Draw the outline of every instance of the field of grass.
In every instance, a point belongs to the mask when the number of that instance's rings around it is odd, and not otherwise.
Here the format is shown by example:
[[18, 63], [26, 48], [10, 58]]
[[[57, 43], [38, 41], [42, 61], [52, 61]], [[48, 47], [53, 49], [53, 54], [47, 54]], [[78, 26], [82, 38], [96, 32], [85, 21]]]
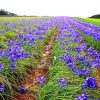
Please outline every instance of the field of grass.
[[77, 17], [76, 19], [82, 20], [82, 21], [94, 24], [95, 25], [100, 26], [100, 19], [92, 18], [81, 18]]
[[27, 19], [27, 20], [30, 19], [38, 18], [42, 18], [42, 15], [41, 17], [39, 16], [40, 17], [36, 16], [38, 17], [32, 16], [28, 17], [22, 16], [20, 17], [0, 17], [0, 21], [12, 21], [16, 20]]
[[[35, 99], [30, 99], [30, 97], [23, 100], [79, 100], [99, 100], [100, 96], [100, 88], [97, 87], [97, 82], [96, 77], [100, 74], [96, 75], [96, 67], [92, 67], [98, 64], [99, 69], [100, 67], [100, 40], [96, 41], [90, 36], [85, 35], [84, 32], [80, 31], [80, 30], [75, 28], [75, 25], [72, 25], [70, 21], [69, 22], [67, 17], [1, 17], [0, 20], [0, 100], [16, 100], [16, 96], [22, 97], [21, 96], [27, 97], [26, 96], [27, 92], [29, 91], [33, 92], [31, 94], [35, 95]], [[46, 69], [47, 67], [48, 71], [47, 77], [43, 78], [44, 76], [39, 77], [40, 72], [36, 74], [36, 80], [33, 80], [33, 83], [38, 81], [39, 82], [32, 86], [30, 86], [31, 90], [26, 87], [21, 87], [20, 89], [18, 88], [22, 85], [26, 78], [32, 78], [27, 76], [35, 71], [34, 70], [38, 69], [40, 63], [45, 63], [46, 63], [45, 67]], [[86, 18], [76, 18], [76, 19], [91, 23], [95, 25], [100, 25], [100, 20], [98, 19]], [[44, 55], [45, 56], [44, 52], [45, 52], [50, 55], [46, 58], [50, 59], [45, 62], [44, 62], [45, 60], [42, 61]], [[49, 44], [50, 40], [53, 35], [54, 34], [57, 36], [54, 36], [54, 40]], [[51, 46], [49, 51], [46, 49], [50, 48], [47, 46]], [[89, 77], [93, 78], [89, 80], [88, 80], [88, 76]], [[88, 81], [87, 80], [89, 81], [85, 84], [84, 82]], [[83, 84], [84, 83], [85, 87], [83, 88]], [[90, 48], [91, 46], [95, 49]], [[51, 62], [46, 62], [49, 61]], [[100, 83], [100, 78], [99, 81]]]

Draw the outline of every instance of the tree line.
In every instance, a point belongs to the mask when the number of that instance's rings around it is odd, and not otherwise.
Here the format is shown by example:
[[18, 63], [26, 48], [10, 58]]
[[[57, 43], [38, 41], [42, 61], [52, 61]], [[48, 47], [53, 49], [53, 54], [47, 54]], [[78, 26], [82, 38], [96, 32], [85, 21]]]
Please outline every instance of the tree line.
[[10, 12], [6, 11], [2, 9], [0, 11], [0, 16], [17, 16], [17, 14]]
[[96, 14], [98, 15], [94, 15], [89, 18], [96, 18], [100, 19], [100, 14]]

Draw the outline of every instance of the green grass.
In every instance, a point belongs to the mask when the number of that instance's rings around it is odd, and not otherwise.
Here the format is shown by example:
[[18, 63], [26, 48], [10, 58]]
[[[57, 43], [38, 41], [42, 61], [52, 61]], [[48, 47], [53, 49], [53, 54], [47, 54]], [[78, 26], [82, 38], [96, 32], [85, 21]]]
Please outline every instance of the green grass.
[[29, 16], [25, 17], [23, 16], [21, 17], [0, 17], [0, 21], [10, 21], [17, 20], [28, 19], [26, 20], [30, 19], [28, 20], [36, 18], [41, 18], [43, 17], [33, 16], [27, 17]]
[[85, 18], [75, 17], [76, 19], [86, 22], [91, 23], [95, 25], [100, 26], [100, 19], [90, 18]]

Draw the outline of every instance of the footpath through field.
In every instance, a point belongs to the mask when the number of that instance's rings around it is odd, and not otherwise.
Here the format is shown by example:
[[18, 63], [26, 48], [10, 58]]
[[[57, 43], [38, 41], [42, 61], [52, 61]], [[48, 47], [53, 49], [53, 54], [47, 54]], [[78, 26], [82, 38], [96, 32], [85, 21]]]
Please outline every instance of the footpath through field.
[[[40, 61], [38, 67], [37, 65], [36, 69], [32, 70], [31, 74], [28, 75], [27, 78], [21, 85], [24, 89], [27, 89], [26, 93], [23, 93], [23, 94], [16, 97], [15, 96], [16, 99], [14, 100], [36, 100], [36, 96], [38, 92], [38, 86], [39, 88], [38, 83], [36, 80], [37, 78], [41, 78], [41, 77], [46, 79], [48, 72], [48, 70], [47, 65], [50, 64], [51, 57], [50, 53], [51, 54], [52, 45], [55, 39], [56, 35], [56, 30], [54, 30], [51, 35], [51, 36], [48, 41], [48, 43], [49, 44], [45, 45], [43, 52], [44, 52], [42, 57]], [[36, 90], [34, 93], [33, 90]]]

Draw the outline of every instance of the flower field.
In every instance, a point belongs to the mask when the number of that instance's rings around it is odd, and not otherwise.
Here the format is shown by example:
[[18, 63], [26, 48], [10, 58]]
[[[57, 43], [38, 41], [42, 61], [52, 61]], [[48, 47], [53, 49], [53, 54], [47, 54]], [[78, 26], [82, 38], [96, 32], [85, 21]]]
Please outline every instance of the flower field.
[[100, 20], [92, 19], [87, 19], [67, 17], [25, 17], [27, 18], [21, 17], [6, 18], [1, 17], [0, 20], [0, 100], [100, 100]]

